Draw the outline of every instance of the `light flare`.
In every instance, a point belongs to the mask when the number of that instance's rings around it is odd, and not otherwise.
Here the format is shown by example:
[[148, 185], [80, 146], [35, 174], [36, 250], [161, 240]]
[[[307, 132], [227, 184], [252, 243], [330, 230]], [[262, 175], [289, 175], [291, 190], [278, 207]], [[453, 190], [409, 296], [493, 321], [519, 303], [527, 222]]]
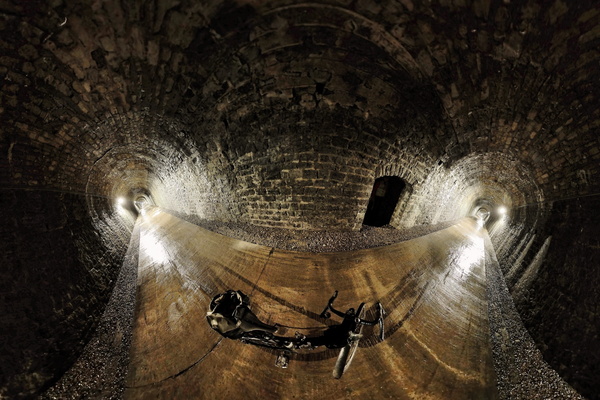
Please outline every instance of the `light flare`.
[[147, 233], [142, 233], [140, 240], [140, 253], [145, 254], [151, 258], [153, 262], [160, 263], [166, 263], [169, 259], [169, 255], [167, 251], [160, 241], [158, 237], [154, 235]]
[[469, 272], [473, 267], [475, 265], [483, 261], [484, 259], [484, 248], [483, 239], [479, 239], [481, 240], [477, 240], [472, 244], [468, 245], [459, 249], [459, 253], [456, 261], [458, 268], [463, 272]]

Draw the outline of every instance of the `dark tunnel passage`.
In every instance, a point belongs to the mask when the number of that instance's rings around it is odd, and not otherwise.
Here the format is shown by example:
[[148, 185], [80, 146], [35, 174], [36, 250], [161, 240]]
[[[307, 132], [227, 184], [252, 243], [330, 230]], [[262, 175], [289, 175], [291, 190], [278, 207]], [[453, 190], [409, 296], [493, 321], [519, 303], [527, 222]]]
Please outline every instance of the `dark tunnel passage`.
[[398, 204], [398, 201], [405, 186], [404, 181], [398, 177], [393, 177], [384, 176], [376, 179], [369, 200], [363, 224], [378, 227], [389, 224]]
[[[386, 1], [187, 1], [151, 0], [142, 2], [53, 0], [0, 2], [0, 398], [184, 398], [188, 388], [198, 398], [214, 397], [228, 381], [208, 381], [219, 370], [236, 379], [248, 372], [246, 383], [228, 388], [233, 399], [244, 394], [269, 398], [382, 397], [489, 398], [600, 398], [600, 213], [600, 103], [600, 9], [594, 1]], [[351, 302], [391, 304], [389, 339], [358, 349], [353, 380], [330, 382], [329, 354], [313, 363], [293, 360], [288, 374], [272, 366], [271, 354], [208, 335], [204, 318], [207, 295], [237, 285], [253, 292], [259, 317], [303, 324], [334, 289]], [[383, 177], [400, 185], [397, 201], [374, 223], [368, 210], [374, 182]], [[448, 252], [441, 245], [476, 237], [477, 251]], [[459, 334], [438, 334], [433, 325], [445, 314], [459, 316], [445, 321]], [[444, 300], [447, 291], [459, 293], [472, 307]], [[201, 387], [191, 383], [198, 370], [206, 374]], [[147, 299], [160, 293], [164, 301], [150, 308]], [[471, 363], [473, 354], [483, 354], [479, 370]], [[422, 360], [411, 376], [406, 365], [417, 359]], [[478, 266], [466, 272], [456, 268], [464, 263]], [[375, 374], [374, 383], [364, 381], [361, 374]], [[463, 349], [465, 357], [454, 357], [457, 348]]]

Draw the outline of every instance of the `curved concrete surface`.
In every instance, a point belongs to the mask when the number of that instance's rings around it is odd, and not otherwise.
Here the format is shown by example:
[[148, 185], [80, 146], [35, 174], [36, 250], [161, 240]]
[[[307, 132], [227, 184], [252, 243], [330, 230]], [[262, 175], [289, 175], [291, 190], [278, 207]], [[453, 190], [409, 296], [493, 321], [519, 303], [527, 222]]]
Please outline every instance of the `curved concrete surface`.
[[[206, 230], [175, 217], [157, 208], [147, 208], [141, 217], [138, 293], [126, 398], [210, 398], [313, 399], [317, 398], [470, 399], [493, 399], [497, 397], [490, 347], [485, 280], [485, 258], [483, 234], [474, 220], [466, 219], [451, 227], [414, 240], [377, 248], [348, 252], [314, 254], [279, 250], [232, 239]], [[365, 336], [349, 370], [339, 381], [331, 377], [337, 351], [320, 349], [296, 355], [285, 370], [274, 366], [275, 352], [223, 338], [208, 326], [205, 315], [210, 300], [215, 294], [231, 288], [250, 294], [252, 310], [264, 321], [288, 326], [279, 332], [291, 336], [300, 327], [322, 328], [328, 322], [317, 317], [334, 290], [340, 291], [335, 305], [344, 309], [365, 301], [371, 306], [380, 300], [386, 310], [386, 339], [381, 343], [372, 328], [364, 328]], [[300, 331], [310, 335], [310, 329]]]

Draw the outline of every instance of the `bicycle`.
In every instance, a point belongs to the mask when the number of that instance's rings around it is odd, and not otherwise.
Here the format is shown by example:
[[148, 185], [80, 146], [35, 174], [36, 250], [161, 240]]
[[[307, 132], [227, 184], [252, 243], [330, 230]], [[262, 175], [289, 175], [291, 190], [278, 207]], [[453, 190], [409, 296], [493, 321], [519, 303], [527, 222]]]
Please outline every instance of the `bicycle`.
[[341, 349], [336, 361], [333, 372], [334, 378], [339, 379], [348, 368], [353, 359], [362, 335], [362, 330], [365, 325], [372, 326], [379, 323], [379, 340], [384, 341], [384, 319], [385, 312], [380, 302], [376, 302], [377, 312], [377, 318], [372, 321], [368, 321], [363, 318], [366, 312], [364, 301], [360, 304], [355, 312], [352, 308], [343, 313], [333, 308], [333, 303], [339, 293], [336, 290], [334, 294], [330, 299], [327, 306], [323, 311], [320, 316], [324, 318], [331, 318], [330, 311], [343, 318], [353, 318], [353, 329], [348, 331], [347, 343]]
[[[371, 321], [364, 319], [366, 312], [364, 302], [359, 305], [357, 309], [351, 308], [344, 312], [334, 309], [333, 304], [338, 295], [338, 291], [334, 292], [325, 308], [319, 316], [325, 319], [329, 319], [332, 313], [344, 319], [341, 324], [333, 325], [326, 328], [322, 335], [308, 337], [297, 332], [294, 337], [278, 336], [274, 334], [279, 325], [268, 325], [261, 322], [252, 312], [249, 307], [249, 298], [239, 291], [235, 292], [231, 290], [223, 294], [217, 295], [213, 300], [207, 317], [212, 328], [216, 330], [225, 337], [238, 340], [244, 343], [280, 351], [274, 364], [281, 368], [287, 368], [291, 354], [304, 350], [313, 350], [321, 346], [333, 349], [340, 349], [333, 371], [333, 377], [339, 380], [348, 368], [354, 357], [360, 341], [363, 337], [362, 330], [365, 325], [370, 326], [379, 325], [379, 341], [384, 340], [384, 320], [385, 312], [380, 302], [376, 303], [377, 317]], [[229, 302], [219, 303], [219, 299], [224, 299]], [[228, 312], [229, 319], [222, 312]], [[232, 305], [231, 300], [238, 303]], [[225, 320], [225, 324], [217, 321]]]

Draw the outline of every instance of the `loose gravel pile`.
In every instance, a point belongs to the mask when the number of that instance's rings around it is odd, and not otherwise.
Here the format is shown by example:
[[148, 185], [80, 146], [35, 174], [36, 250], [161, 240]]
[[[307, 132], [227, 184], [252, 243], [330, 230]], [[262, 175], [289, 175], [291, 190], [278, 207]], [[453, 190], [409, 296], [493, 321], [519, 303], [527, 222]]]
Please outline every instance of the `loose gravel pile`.
[[249, 242], [279, 249], [319, 253], [324, 252], [334, 252], [364, 249], [388, 245], [416, 238], [451, 226], [454, 222], [447, 222], [439, 224], [426, 226], [418, 226], [401, 230], [396, 229], [390, 226], [379, 227], [363, 226], [360, 231], [296, 231], [280, 228], [263, 227], [245, 223], [221, 222], [207, 220], [196, 217], [169, 211], [173, 215], [211, 231], [230, 237]]
[[544, 361], [541, 353], [538, 349], [522, 322], [507, 287], [491, 244], [487, 239], [486, 244], [486, 268], [488, 308], [491, 336], [491, 341], [494, 364], [497, 376], [497, 385], [501, 400], [517, 399], [521, 400], [554, 399], [566, 400], [571, 399], [585, 399], [569, 385]]
[[[496, 371], [499, 396], [501, 400], [575, 399], [583, 399], [545, 362], [521, 321], [508, 291], [489, 240], [486, 245], [488, 292], [492, 352]], [[400, 230], [387, 226], [378, 228], [365, 226], [357, 232], [316, 231], [291, 231], [286, 229], [261, 227], [249, 224], [211, 221], [168, 211], [172, 214], [204, 228], [232, 238], [279, 249], [314, 252], [338, 252], [377, 247], [417, 238], [450, 226], [452, 222], [428, 226], [421, 226]], [[87, 346], [82, 356], [70, 371], [41, 398], [79, 398], [88, 396], [117, 399], [122, 397], [128, 357], [126, 346], [119, 346], [122, 354], [115, 354], [115, 348], [107, 348], [107, 332], [100, 327], [99, 333]], [[131, 311], [134, 306], [135, 281], [136, 274], [130, 271], [122, 274], [116, 288], [124, 292], [112, 294], [121, 302], [110, 301], [104, 316], [109, 319], [107, 326], [131, 327]], [[114, 372], [99, 370], [98, 365], [105, 362], [113, 367]], [[122, 332], [125, 337], [124, 343], [129, 341], [131, 332]], [[125, 365], [115, 365], [118, 360]]]
[[115, 287], [99, 323], [94, 335], [76, 362], [54, 385], [41, 395], [39, 399], [102, 399], [115, 400], [122, 399], [125, 386], [125, 380], [129, 363], [129, 349], [131, 344], [136, 293], [139, 247], [139, 224], [136, 223], [120, 273], [115, 283]]

